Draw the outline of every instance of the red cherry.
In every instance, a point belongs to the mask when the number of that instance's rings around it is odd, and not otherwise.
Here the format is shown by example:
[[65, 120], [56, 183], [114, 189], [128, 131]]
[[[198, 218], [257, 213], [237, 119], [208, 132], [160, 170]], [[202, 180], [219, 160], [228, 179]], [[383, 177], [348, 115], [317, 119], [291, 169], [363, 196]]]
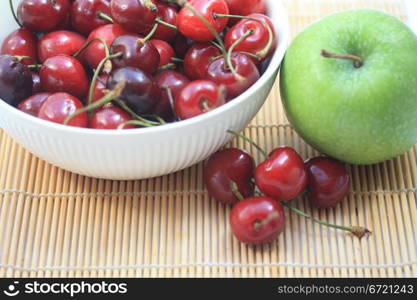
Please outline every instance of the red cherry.
[[184, 59], [184, 71], [187, 76], [192, 80], [203, 79], [207, 77], [207, 72], [210, 64], [215, 57], [221, 56], [221, 51], [215, 46], [209, 43], [198, 43], [191, 46], [187, 52]]
[[111, 13], [113, 18], [116, 23], [120, 25], [127, 30], [135, 33], [144, 34], [150, 30], [154, 26], [155, 22], [158, 12], [157, 6], [150, 0], [111, 0]]
[[225, 98], [225, 90], [223, 86], [220, 86], [211, 81], [205, 80], [197, 80], [189, 83], [183, 88], [175, 100], [175, 109], [177, 116], [181, 119], [188, 119], [203, 114], [220, 106], [226, 103]]
[[48, 32], [59, 28], [63, 28], [68, 24], [70, 8], [71, 4], [69, 0], [22, 0], [19, 5], [17, 11], [17, 16], [21, 25], [32, 32]]
[[248, 56], [238, 52], [236, 52], [231, 55], [231, 60], [233, 65], [236, 70], [237, 74], [241, 75], [241, 79], [236, 78], [233, 73], [229, 70], [225, 61], [224, 57], [219, 58], [215, 60], [210, 64], [208, 69], [206, 78], [215, 82], [218, 84], [221, 84], [225, 86], [227, 90], [227, 97], [230, 99], [237, 97], [245, 91], [250, 87], [258, 80], [260, 76], [259, 71], [256, 66], [253, 62]]
[[44, 92], [42, 93], [37, 93], [33, 95], [19, 103], [18, 108], [20, 110], [24, 112], [37, 117], [39, 113], [39, 111], [42, 105], [45, 101], [51, 94], [51, 93]]
[[47, 92], [65, 92], [70, 93], [78, 97], [84, 97], [88, 90], [88, 83], [89, 81], [82, 65], [78, 60], [71, 56], [62, 54], [47, 59], [42, 66], [39, 73], [42, 86]]
[[[177, 13], [176, 9], [172, 7], [172, 5], [165, 3], [154, 1], [158, 9], [158, 16], [161, 20], [174, 26], [177, 26]], [[177, 30], [163, 25], [159, 25], [155, 32], [153, 36], [154, 39], [163, 40], [168, 42], [173, 40], [177, 33]], [[148, 34], [150, 30], [145, 33]]]
[[204, 183], [211, 197], [225, 204], [235, 204], [238, 200], [230, 186], [231, 182], [236, 182], [238, 190], [243, 197], [248, 197], [252, 195], [254, 190], [254, 186], [251, 180], [255, 166], [255, 163], [252, 157], [247, 153], [239, 149], [233, 148], [219, 151], [213, 154], [206, 163], [204, 171]]
[[159, 66], [165, 66], [171, 63], [172, 63], [172, 58], [174, 58], [175, 54], [174, 50], [170, 44], [166, 42], [167, 41], [152, 39], [154, 40], [150, 40], [150, 43], [155, 47], [158, 52], [160, 57], [160, 61]]
[[232, 209], [230, 215], [230, 223], [232, 231], [238, 240], [244, 243], [257, 245], [256, 244], [268, 243], [276, 239], [283, 230], [285, 223], [285, 217], [284, 210], [281, 204], [274, 199], [269, 197], [261, 196], [263, 197], [254, 197], [245, 199], [237, 203]]
[[[92, 31], [88, 37], [87, 41], [91, 41], [95, 38], [102, 38], [106, 43], [109, 48], [116, 37], [129, 33], [119, 25], [111, 24], [107, 25], [101, 26]], [[91, 42], [91, 43], [85, 51], [85, 57], [88, 64], [92, 69], [96, 69], [98, 65], [105, 57], [105, 49], [103, 44], [100, 40], [96, 40]]]
[[266, 14], [266, 6], [264, 0], [225, 0], [229, 7], [230, 13], [230, 14], [237, 15], [246, 16], [250, 14], [255, 13]]
[[308, 197], [314, 206], [321, 208], [333, 207], [345, 198], [349, 191], [350, 177], [346, 169], [342, 163], [336, 160], [326, 157], [316, 157], [306, 162], [306, 165], [308, 177]]
[[[178, 28], [181, 33], [195, 41], [206, 42], [214, 39], [214, 36], [206, 25], [187, 7], [183, 7], [178, 14]], [[224, 0], [194, 0], [188, 3], [218, 32], [221, 33], [228, 23], [228, 18], [215, 18], [213, 14], [229, 14], [228, 6]]]
[[264, 23], [255, 20], [247, 19], [242, 19], [228, 31], [225, 37], [225, 47], [228, 49], [247, 32], [251, 30], [254, 32], [242, 40], [233, 50], [236, 51], [248, 52], [259, 56], [259, 60], [263, 60], [274, 52], [277, 44], [275, 31], [271, 20], [267, 16], [260, 14], [252, 14], [247, 17], [249, 17], [264, 20], [265, 23], [268, 24], [273, 34], [273, 41], [268, 51], [268, 45], [270, 42], [270, 32]]
[[70, 31], [60, 30], [62, 31], [54, 31], [47, 34], [41, 39], [38, 45], [38, 53], [40, 62], [43, 63], [47, 59], [54, 56], [61, 54], [72, 55], [82, 48], [86, 41], [86, 39], [81, 35], [77, 33]]
[[267, 159], [258, 166], [255, 171], [255, 178], [256, 184], [262, 193], [268, 196], [273, 197], [279, 201], [289, 201], [298, 196], [305, 188], [307, 184], [307, 172], [303, 161], [294, 149], [287, 147], [281, 147], [272, 151]]
[[174, 114], [172, 108], [169, 96], [167, 90], [168, 87], [172, 94], [173, 100], [177, 97], [180, 91], [191, 81], [181, 73], [171, 70], [164, 70], [157, 73], [155, 77], [155, 81], [161, 89], [161, 95], [159, 103], [156, 106], [153, 111], [153, 114], [157, 115], [166, 120], [170, 120], [174, 118]]
[[0, 53], [1, 55], [6, 54], [17, 56], [27, 56], [33, 59], [24, 59], [23, 61], [26, 65], [35, 64], [37, 61], [37, 46], [38, 40], [37, 36], [30, 31], [24, 28], [21, 28], [14, 31], [7, 36], [3, 41]]
[[103, 74], [98, 77], [94, 88], [92, 102], [95, 102], [99, 100], [104, 97], [105, 93], [105, 92], [107, 89], [107, 83], [109, 76], [108, 74]]
[[[94, 113], [90, 122], [90, 128], [99, 129], [114, 130], [118, 129], [120, 125], [132, 120], [132, 117], [125, 111], [118, 107], [105, 107], [100, 109]], [[127, 125], [122, 128], [127, 129], [136, 128], [132, 125]]]
[[41, 84], [39, 74], [35, 72], [31, 72], [32, 76], [33, 86], [33, 91], [31, 91], [35, 94], [38, 93], [43, 92], [43, 88]]
[[[83, 108], [83, 103], [75, 97], [67, 93], [55, 93], [50, 96], [45, 100], [40, 109], [38, 117], [42, 119], [61, 124], [63, 124], [66, 118], [77, 110]], [[87, 113], [83, 112], [75, 116], [69, 121], [67, 125], [72, 126], [86, 128], [88, 122]]]
[[82, 34], [86, 35], [90, 34], [90, 32], [99, 27], [110, 23], [109, 21], [102, 18], [98, 14], [102, 13], [110, 17], [111, 17], [110, 2], [109, 0], [77, 0], [72, 4], [71, 15], [71, 20], [73, 28]]

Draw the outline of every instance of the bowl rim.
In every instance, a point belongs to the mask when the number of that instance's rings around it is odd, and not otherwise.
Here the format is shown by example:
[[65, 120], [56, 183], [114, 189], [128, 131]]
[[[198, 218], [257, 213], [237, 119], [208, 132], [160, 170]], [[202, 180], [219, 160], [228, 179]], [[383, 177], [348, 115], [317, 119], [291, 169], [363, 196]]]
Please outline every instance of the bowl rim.
[[178, 128], [194, 126], [197, 123], [201, 123], [216, 116], [231, 110], [243, 102], [250, 100], [253, 95], [262, 88], [262, 87], [278, 70], [290, 41], [290, 33], [288, 15], [287, 11], [279, 0], [266, 0], [269, 11], [269, 15], [278, 34], [278, 46], [274, 53], [269, 65], [266, 70], [254, 85], [237, 97], [222, 106], [201, 115], [182, 121], [170, 123], [160, 126], [122, 130], [104, 130], [88, 128], [83, 128], [65, 125], [44, 120], [21, 111], [5, 102], [0, 99], [0, 108], [5, 110], [9, 113], [16, 114], [19, 118], [32, 123], [35, 125], [48, 128], [48, 130], [58, 131], [67, 134], [91, 135], [98, 136], [128, 136], [159, 133], [178, 129]]

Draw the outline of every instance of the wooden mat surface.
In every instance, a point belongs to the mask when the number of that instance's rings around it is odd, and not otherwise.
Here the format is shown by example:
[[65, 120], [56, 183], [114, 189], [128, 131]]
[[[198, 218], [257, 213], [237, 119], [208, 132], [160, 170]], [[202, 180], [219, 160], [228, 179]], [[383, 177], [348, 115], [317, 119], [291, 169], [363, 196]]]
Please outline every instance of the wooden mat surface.
[[[121, 276], [154, 277], [255, 277], [301, 276], [310, 277], [366, 276], [383, 277], [388, 276], [417, 277], [417, 147], [390, 162], [368, 167], [348, 166], [353, 182], [349, 197], [340, 205], [333, 209], [319, 211], [311, 208], [306, 199], [296, 202], [297, 206], [324, 220], [341, 224], [364, 225], [373, 231], [372, 236], [360, 240], [344, 233], [322, 227], [288, 212], [285, 232], [272, 244], [255, 247], [246, 246], [237, 242], [232, 236], [228, 223], [229, 208], [210, 199], [204, 189], [202, 181], [203, 164], [163, 177], [149, 180], [124, 182], [99, 180], [70, 173], [50, 165], [27, 152], [0, 130], [0, 277], [53, 276], [65, 277], [84, 276], [88, 277]], [[286, 120], [279, 99], [277, 84], [264, 107], [244, 132], [269, 150], [279, 145], [292, 145], [306, 158], [318, 154], [298, 137]], [[294, 35], [307, 24], [328, 13], [344, 9], [368, 7], [383, 10], [410, 22], [406, 1], [336, 1], [290, 0], [285, 2], [289, 12], [292, 31]], [[232, 145], [246, 148], [260, 159], [256, 151], [240, 141], [234, 141]]]

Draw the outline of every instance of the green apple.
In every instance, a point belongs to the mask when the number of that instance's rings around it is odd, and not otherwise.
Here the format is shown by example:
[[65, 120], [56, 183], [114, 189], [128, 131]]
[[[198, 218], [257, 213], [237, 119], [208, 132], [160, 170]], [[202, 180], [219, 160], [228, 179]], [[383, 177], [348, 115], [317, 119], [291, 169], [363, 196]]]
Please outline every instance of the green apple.
[[370, 164], [387, 160], [405, 152], [417, 142], [417, 36], [399, 20], [384, 13], [372, 10], [353, 10], [330, 15], [309, 26], [294, 39], [285, 56], [281, 70], [280, 83], [282, 100], [289, 120], [299, 134], [310, 144], [321, 152], [346, 162], [357, 164]]

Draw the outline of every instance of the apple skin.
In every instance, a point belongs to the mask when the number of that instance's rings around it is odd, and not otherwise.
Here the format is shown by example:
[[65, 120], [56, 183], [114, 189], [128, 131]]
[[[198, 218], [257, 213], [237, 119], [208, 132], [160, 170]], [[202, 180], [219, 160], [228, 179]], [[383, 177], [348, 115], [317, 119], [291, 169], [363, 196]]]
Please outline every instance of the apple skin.
[[[417, 141], [417, 36], [405, 25], [397, 19], [384, 13], [372, 10], [351, 10], [328, 16], [309, 26], [294, 39], [285, 56], [281, 69], [280, 78], [281, 96], [288, 119], [300, 136], [308, 143], [321, 152], [346, 162], [356, 164], [372, 164], [387, 160], [403, 153], [412, 147]], [[355, 68], [351, 60], [321, 57], [321, 49], [334, 53], [360, 56], [364, 62], [363, 67]]]

